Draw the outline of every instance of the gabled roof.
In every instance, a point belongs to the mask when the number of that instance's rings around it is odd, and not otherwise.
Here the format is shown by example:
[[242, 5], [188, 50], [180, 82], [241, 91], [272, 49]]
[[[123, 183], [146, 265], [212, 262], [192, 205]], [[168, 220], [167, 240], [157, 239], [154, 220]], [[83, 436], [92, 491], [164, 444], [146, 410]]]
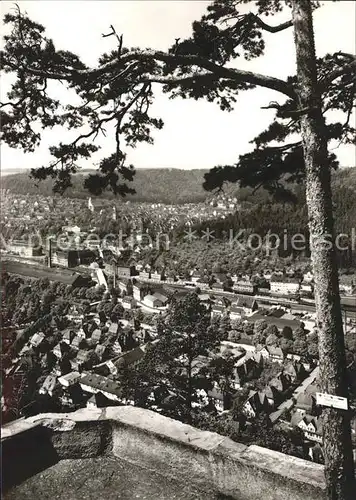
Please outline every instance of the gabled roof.
[[140, 360], [141, 360], [144, 355], [144, 351], [141, 347], [137, 347], [121, 355], [117, 361], [115, 362], [115, 366], [118, 367], [124, 365], [130, 365]]
[[158, 292], [156, 292], [153, 294], [153, 298], [154, 297], [162, 302], [162, 303], [166, 303], [168, 300], [168, 298], [164, 295]]
[[257, 302], [255, 298], [253, 297], [238, 297], [236, 301], [231, 305], [241, 307], [251, 308], [255, 305], [257, 305]]
[[103, 356], [104, 352], [105, 354], [106, 347], [104, 345], [98, 344], [95, 348], [94, 352], [99, 356]]
[[106, 377], [96, 374], [90, 373], [86, 373], [80, 380], [80, 384], [82, 384], [99, 390], [105, 392], [115, 395], [119, 397], [122, 395], [122, 391], [120, 385], [116, 382]]
[[283, 358], [284, 356], [282, 349], [280, 347], [272, 346], [267, 346], [266, 348], [270, 355], [271, 356], [277, 356]]

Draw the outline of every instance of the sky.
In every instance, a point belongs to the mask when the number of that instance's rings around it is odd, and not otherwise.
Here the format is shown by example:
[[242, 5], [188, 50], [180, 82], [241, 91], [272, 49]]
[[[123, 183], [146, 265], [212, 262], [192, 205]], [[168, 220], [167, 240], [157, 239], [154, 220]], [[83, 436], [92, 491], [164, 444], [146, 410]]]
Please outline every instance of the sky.
[[[253, 149], [249, 142], [269, 125], [274, 115], [274, 111], [260, 109], [271, 101], [281, 99], [280, 93], [261, 88], [241, 93], [231, 113], [221, 111], [217, 105], [203, 100], [198, 101], [177, 99], [171, 100], [160, 91], [160, 85], [154, 84], [155, 100], [151, 114], [162, 118], [165, 124], [163, 130], [154, 132], [155, 145], [140, 144], [134, 149], [128, 149], [128, 161], [138, 168], [211, 168], [217, 165], [234, 164], [239, 156]], [[114, 37], [102, 38], [101, 34], [109, 32], [111, 23], [119, 33], [123, 33], [125, 45], [167, 50], [178, 36], [182, 39], [191, 35], [191, 23], [202, 16], [210, 2], [201, 0], [178, 0], [56, 1], [43, 0], [27, 1], [19, 0], [18, 4], [31, 18], [45, 26], [47, 36], [53, 38], [56, 48], [76, 52], [87, 65], [94, 66], [100, 54], [114, 49]], [[351, 1], [325, 1], [323, 7], [317, 10], [314, 17], [314, 24], [317, 56], [340, 51], [354, 53], [356, 45], [355, 23], [356, 3]], [[279, 33], [266, 35], [266, 50], [264, 56], [251, 62], [238, 59], [235, 66], [284, 79], [295, 72], [295, 59], [292, 28]], [[20, 150], [3, 145], [1, 151], [1, 169], [31, 168], [48, 164], [51, 158], [48, 152], [48, 146], [74, 139], [73, 135], [57, 127], [51, 131], [44, 131], [41, 146], [33, 153], [24, 153]], [[100, 136], [99, 143], [101, 150], [88, 161], [81, 163], [82, 168], [95, 167], [101, 158], [111, 153], [114, 149], [113, 138]], [[354, 166], [356, 154], [354, 146], [342, 146], [335, 151], [342, 166]], [[291, 18], [289, 10], [267, 20], [271, 24], [278, 24]], [[1, 17], [15, 6], [13, 1], [1, 1]], [[7, 74], [2, 80], [2, 94], [9, 87], [9, 78]], [[66, 99], [65, 91], [59, 84], [55, 97]]]

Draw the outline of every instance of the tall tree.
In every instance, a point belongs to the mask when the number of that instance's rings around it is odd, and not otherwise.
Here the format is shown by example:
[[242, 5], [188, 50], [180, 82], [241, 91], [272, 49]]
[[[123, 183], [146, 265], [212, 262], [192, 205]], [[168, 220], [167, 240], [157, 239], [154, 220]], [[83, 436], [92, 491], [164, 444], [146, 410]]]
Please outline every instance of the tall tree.
[[[300, 123], [304, 155], [306, 182], [306, 192], [310, 233], [312, 240], [312, 259], [315, 283], [315, 296], [319, 337], [320, 382], [322, 392], [348, 398], [348, 387], [344, 339], [338, 280], [338, 273], [334, 241], [335, 237], [334, 230], [330, 173], [328, 166], [327, 131], [323, 114], [320, 88], [318, 78], [314, 39], [312, 12], [310, 1], [304, 0], [292, 0], [292, 14], [296, 52], [298, 85], [297, 90], [300, 113]], [[351, 482], [354, 476], [354, 468], [352, 456], [352, 447], [349, 417], [339, 410], [332, 408], [328, 408], [323, 410], [323, 436], [326, 480], [328, 489], [328, 495], [330, 499], [350, 498], [354, 490]]]
[[[79, 158], [88, 158], [98, 148], [92, 142], [110, 122], [115, 126], [116, 148], [109, 157], [102, 159], [98, 173], [87, 178], [86, 185], [96, 195], [106, 189], [122, 194], [131, 191], [125, 181], [132, 179], [133, 169], [125, 164], [123, 145], [134, 146], [141, 141], [152, 142], [150, 128], [162, 128], [162, 121], [149, 115], [149, 109], [153, 99], [153, 83], [159, 83], [173, 97], [204, 98], [218, 103], [222, 110], [232, 110], [239, 92], [260, 86], [280, 93], [285, 98], [282, 104], [272, 102], [266, 107], [276, 109], [276, 116], [271, 125], [254, 139], [255, 151], [241, 156], [236, 164], [213, 169], [206, 177], [205, 188], [210, 189], [221, 188], [226, 181], [239, 182], [240, 186], [264, 187], [282, 200], [291, 199], [290, 183], [305, 182], [314, 273], [318, 321], [321, 387], [323, 391], [347, 398], [346, 366], [335, 254], [330, 181], [330, 170], [338, 166], [335, 156], [328, 153], [327, 144], [332, 138], [348, 144], [355, 142], [355, 128], [350, 125], [356, 86], [356, 56], [340, 52], [317, 59], [315, 54], [312, 12], [320, 3], [309, 0], [255, 0], [215, 0], [201, 20], [193, 23], [193, 35], [185, 40], [179, 40], [166, 52], [147, 49], [127, 48], [113, 26], [108, 36], [117, 41], [117, 46], [110, 54], [103, 54], [96, 68], [87, 68], [76, 54], [56, 49], [52, 40], [46, 37], [44, 27], [34, 22], [19, 11], [5, 16], [5, 22], [13, 28], [6, 37], [1, 59], [2, 69], [17, 76], [1, 113], [3, 138], [11, 146], [31, 151], [39, 144], [40, 135], [33, 125], [38, 122], [45, 128], [62, 125], [74, 130], [87, 127], [72, 143], [51, 146], [54, 162], [31, 172], [37, 180], [52, 176], [55, 180], [55, 190], [62, 191], [71, 184], [71, 175], [76, 172]], [[334, 409], [324, 409], [324, 427], [325, 467], [329, 499], [346, 499], [353, 478], [353, 465], [348, 416]], [[263, 37], [264, 32], [277, 33], [294, 28], [297, 74], [284, 80], [236, 68], [228, 64], [241, 56], [250, 59], [263, 56], [265, 45]], [[54, 80], [60, 81], [79, 96], [81, 104], [64, 106], [50, 95], [48, 84]], [[292, 19], [279, 25], [270, 25], [262, 18], [280, 12], [284, 7], [292, 9]], [[325, 114], [332, 110], [343, 111], [347, 117], [344, 122], [325, 123]], [[293, 140], [297, 133], [302, 140]], [[245, 4], [251, 4], [249, 13]]]
[[[193, 363], [202, 356], [207, 356], [219, 343], [221, 334], [215, 326], [210, 324], [210, 314], [200, 302], [198, 296], [193, 292], [182, 298], [173, 300], [164, 323], [160, 323], [160, 332], [159, 339], [147, 349], [145, 356], [139, 366], [141, 384], [147, 393], [154, 392], [161, 395], [165, 399], [169, 390], [174, 405], [170, 405], [169, 415], [191, 423], [193, 404], [199, 402], [199, 389], [207, 388], [207, 382]], [[147, 391], [148, 386], [151, 390]]]

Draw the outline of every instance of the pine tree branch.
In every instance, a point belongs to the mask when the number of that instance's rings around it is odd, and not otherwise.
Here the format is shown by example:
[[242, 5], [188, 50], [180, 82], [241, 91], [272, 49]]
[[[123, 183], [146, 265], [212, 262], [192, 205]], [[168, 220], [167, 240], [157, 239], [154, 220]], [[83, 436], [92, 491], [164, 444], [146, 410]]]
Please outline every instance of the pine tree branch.
[[251, 15], [254, 20], [262, 29], [271, 33], [276, 33], [284, 30], [289, 28], [293, 26], [293, 24], [292, 20], [290, 20], [286, 22], [276, 26], [271, 26], [267, 24], [261, 19], [257, 16], [255, 15]]
[[356, 72], [356, 58], [354, 55], [354, 60], [348, 64], [345, 65], [331, 72], [321, 79], [319, 83], [323, 89], [327, 88], [335, 79], [348, 73]]
[[[120, 69], [122, 74], [128, 77], [127, 68], [121, 69], [125, 63], [141, 61], [153, 60], [185, 66], [194, 66], [209, 71], [187, 76], [189, 77], [175, 76], [146, 75], [147, 77], [137, 77], [138, 82], [150, 82], [178, 84], [182, 82], [187, 81], [186, 78], [193, 79], [200, 76], [205, 77], [209, 75], [241, 83], [247, 83], [271, 89], [284, 94], [291, 98], [295, 98], [296, 94], [292, 86], [286, 82], [277, 78], [247, 71], [227, 67], [223, 67], [200, 56], [171, 54], [159, 51], [149, 50], [134, 50], [122, 55], [120, 58], [93, 69], [76, 70], [65, 68], [62, 73], [48, 71], [28, 67], [23, 69], [23, 71], [33, 75], [55, 80], [74, 81], [79, 78], [92, 77], [96, 77]], [[19, 68], [13, 67], [14, 70]]]

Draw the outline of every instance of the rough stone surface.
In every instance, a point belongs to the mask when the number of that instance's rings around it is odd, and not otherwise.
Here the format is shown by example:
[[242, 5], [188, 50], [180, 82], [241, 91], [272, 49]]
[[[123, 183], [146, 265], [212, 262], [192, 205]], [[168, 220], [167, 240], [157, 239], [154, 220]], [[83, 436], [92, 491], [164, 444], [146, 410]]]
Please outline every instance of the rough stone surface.
[[44, 471], [32, 477], [19, 486], [13, 489], [4, 495], [4, 500], [93, 500], [103, 499], [108, 500], [132, 500], [136, 499], [149, 500], [222, 500], [226, 498], [211, 490], [202, 488], [186, 481], [183, 475], [178, 479], [161, 475], [137, 466], [109, 457], [81, 460], [64, 460]]

